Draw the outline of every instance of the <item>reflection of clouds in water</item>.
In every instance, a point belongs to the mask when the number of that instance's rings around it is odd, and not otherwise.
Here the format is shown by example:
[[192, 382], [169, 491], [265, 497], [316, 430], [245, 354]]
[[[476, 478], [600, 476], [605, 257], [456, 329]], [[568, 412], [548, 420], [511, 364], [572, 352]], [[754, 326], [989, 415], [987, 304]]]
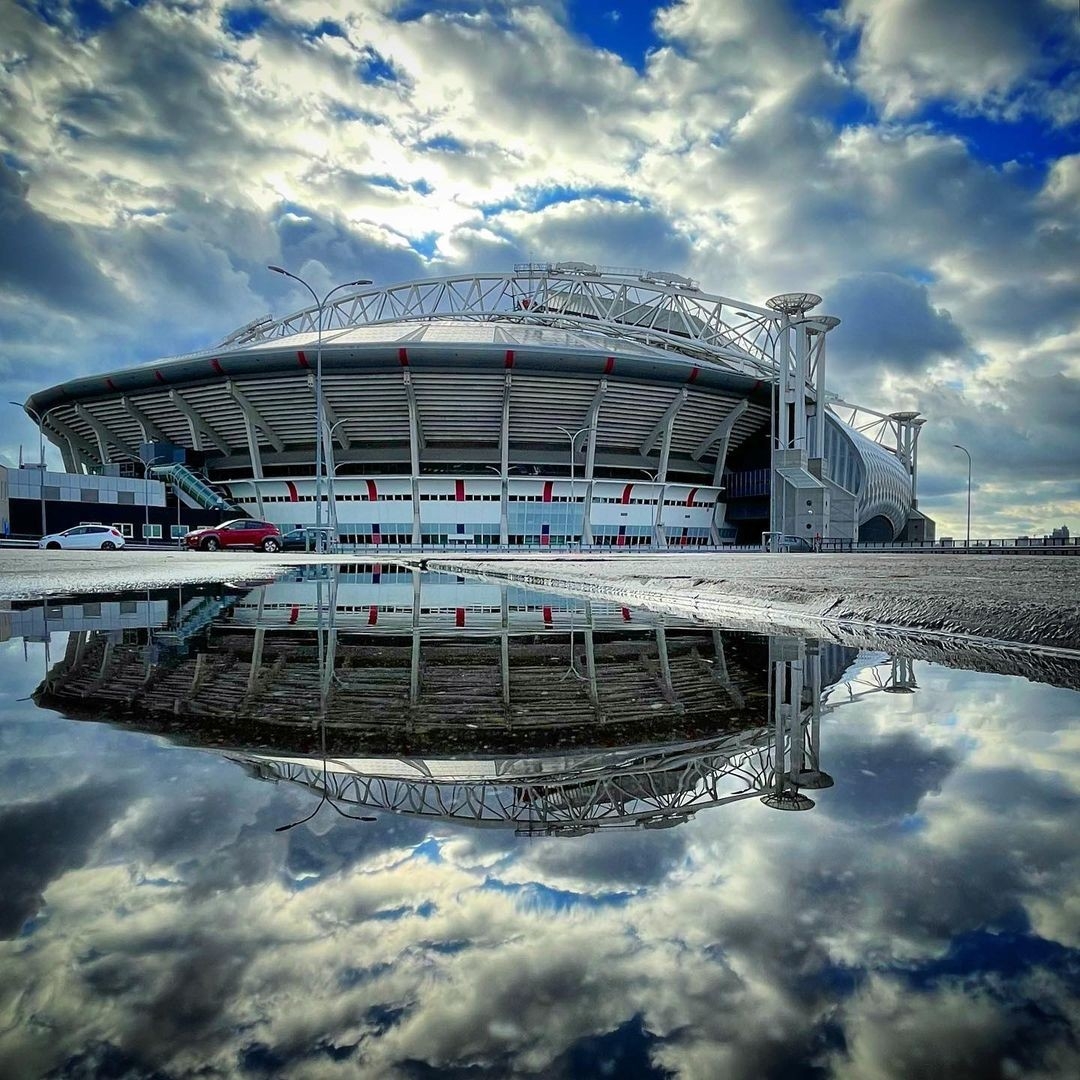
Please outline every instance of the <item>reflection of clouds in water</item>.
[[[1066, 1037], [1077, 1021], [1066, 945], [1075, 944], [1078, 818], [1075, 740], [1065, 732], [1076, 698], [1051, 688], [919, 666], [920, 692], [907, 698], [878, 694], [825, 717], [822, 762], [838, 779], [810, 814], [780, 815], [753, 801], [710, 812], [669, 833], [611, 832], [573, 840], [530, 839], [383, 816], [375, 826], [342, 822], [324, 809], [315, 830], [271, 831], [314, 798], [251, 781], [206, 755], [151, 749], [139, 761], [98, 759], [100, 784], [147, 769], [135, 801], [112, 794], [113, 830], [39, 876], [49, 914], [28, 937], [3, 944], [5, 1032], [0, 1039], [4, 1075], [37, 1075], [106, 1041], [143, 1068], [287, 1071], [290, 1076], [405, 1076], [404, 1061], [569, 1075], [575, 1047], [616, 1054], [616, 1042], [686, 1077], [753, 1077], [818, 1064], [844, 1076], [899, 1077], [944, 1064], [954, 1076], [994, 1075], [1010, 1060], [1027, 1075], [1065, 1073], [1077, 1063]], [[538, 904], [540, 888], [579, 896], [581, 902]], [[87, 729], [67, 729], [76, 744]]]

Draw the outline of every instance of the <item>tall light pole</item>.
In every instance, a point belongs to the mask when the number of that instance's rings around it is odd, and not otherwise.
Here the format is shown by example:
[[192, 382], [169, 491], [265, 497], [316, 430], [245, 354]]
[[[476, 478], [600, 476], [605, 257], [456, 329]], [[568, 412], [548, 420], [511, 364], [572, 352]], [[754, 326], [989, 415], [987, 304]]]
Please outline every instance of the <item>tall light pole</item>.
[[953, 444], [955, 448], [962, 450], [965, 454], [967, 458], [968, 473], [967, 478], [967, 512], [966, 535], [965, 547], [970, 549], [971, 521], [971, 500], [972, 466], [971, 456], [967, 448], [959, 444]]
[[[579, 436], [590, 430], [591, 425], [587, 425], [572, 432], [566, 428], [556, 425], [557, 429], [566, 435], [570, 444], [569, 460], [570, 468], [570, 496], [572, 507], [572, 512], [576, 514], [575, 483], [575, 462], [574, 458], [576, 441]], [[582, 526], [582, 535], [584, 532], [584, 509], [583, 507]], [[582, 538], [579, 534], [579, 546]]]
[[41, 467], [39, 473], [41, 536], [46, 535], [46, 509], [44, 480], [45, 476], [44, 435], [43, 424], [44, 416], [29, 406], [10, 399], [9, 403], [18, 406], [33, 417], [37, 425], [39, 434], [39, 462]]
[[315, 427], [316, 449], [315, 478], [315, 519], [316, 539], [321, 535], [323, 486], [323, 452], [322, 443], [324, 422], [323, 416], [322, 361], [322, 340], [323, 314], [326, 301], [336, 292], [345, 288], [368, 285], [372, 283], [371, 279], [360, 279], [342, 283], [331, 289], [320, 299], [307, 281], [278, 265], [269, 265], [268, 269], [297, 281], [307, 289], [315, 301], [317, 309], [316, 393], [316, 410]]
[[144, 533], [143, 538], [144, 544], [149, 545], [149, 494], [145, 487], [148, 480], [149, 468], [158, 462], [168, 459], [162, 456], [156, 456], [148, 462], [144, 462], [142, 458], [127, 454], [121, 454], [119, 455], [143, 466], [144, 490], [143, 494], [144, 504]]

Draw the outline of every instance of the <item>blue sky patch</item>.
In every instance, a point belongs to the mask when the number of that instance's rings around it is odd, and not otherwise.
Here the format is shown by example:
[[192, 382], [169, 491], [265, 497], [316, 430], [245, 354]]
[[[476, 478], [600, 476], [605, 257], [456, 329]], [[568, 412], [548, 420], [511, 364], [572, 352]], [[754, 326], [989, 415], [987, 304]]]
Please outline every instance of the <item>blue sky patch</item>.
[[634, 894], [627, 892], [589, 894], [554, 888], [539, 882], [511, 883], [488, 877], [482, 886], [483, 890], [499, 892], [515, 896], [521, 906], [527, 909], [554, 912], [562, 912], [581, 907], [592, 910], [625, 906]]
[[268, 21], [268, 16], [265, 10], [257, 6], [249, 6], [237, 8], [227, 8], [222, 15], [226, 28], [234, 37], [241, 38], [252, 36]]
[[596, 46], [616, 54], [639, 72], [643, 72], [647, 53], [661, 44], [653, 29], [654, 14], [657, 8], [666, 5], [644, 0], [568, 0], [568, 16], [571, 28]]
[[367, 84], [388, 83], [396, 83], [401, 81], [401, 76], [392, 63], [370, 45], [363, 48], [363, 58], [357, 63], [356, 72], [361, 81]]

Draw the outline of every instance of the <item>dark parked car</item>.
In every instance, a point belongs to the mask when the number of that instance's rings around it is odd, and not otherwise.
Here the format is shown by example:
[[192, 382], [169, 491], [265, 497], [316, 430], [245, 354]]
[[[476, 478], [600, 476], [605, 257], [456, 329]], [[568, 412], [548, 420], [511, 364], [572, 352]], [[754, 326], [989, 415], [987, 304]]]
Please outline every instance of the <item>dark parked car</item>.
[[283, 551], [322, 551], [328, 549], [331, 532], [329, 528], [302, 527], [285, 532], [281, 538]]
[[282, 547], [282, 537], [277, 526], [266, 522], [250, 519], [237, 519], [212, 527], [199, 528], [186, 534], [183, 542], [187, 548], [208, 551], [214, 551], [224, 548], [251, 548], [268, 552], [279, 552]]
[[778, 534], [771, 534], [766, 542], [765, 547], [767, 551], [791, 552], [811, 552], [815, 551], [814, 543], [808, 538], [796, 535]]

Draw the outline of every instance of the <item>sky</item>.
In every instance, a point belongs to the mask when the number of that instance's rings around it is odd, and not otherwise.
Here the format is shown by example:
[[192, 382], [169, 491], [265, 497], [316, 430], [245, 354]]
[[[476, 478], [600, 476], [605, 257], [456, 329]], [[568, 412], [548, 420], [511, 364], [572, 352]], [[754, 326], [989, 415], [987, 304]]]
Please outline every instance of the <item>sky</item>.
[[[920, 447], [920, 508], [938, 521], [938, 535], [964, 535], [968, 448], [972, 459], [972, 536], [1006, 537], [1080, 528], [1080, 23], [1077, 0], [627, 0], [374, 0], [232, 3], [210, 0], [0, 0], [0, 372], [7, 402], [63, 380], [208, 346], [258, 315], [296, 310], [307, 296], [265, 267], [278, 262], [323, 288], [363, 275], [385, 284], [456, 271], [509, 271], [517, 261], [574, 260], [685, 273], [711, 292], [759, 303], [781, 291], [813, 290], [843, 323], [830, 337], [830, 390], [879, 411], [918, 408], [927, 418]], [[36, 457], [37, 429], [7, 403], [0, 455]]]

